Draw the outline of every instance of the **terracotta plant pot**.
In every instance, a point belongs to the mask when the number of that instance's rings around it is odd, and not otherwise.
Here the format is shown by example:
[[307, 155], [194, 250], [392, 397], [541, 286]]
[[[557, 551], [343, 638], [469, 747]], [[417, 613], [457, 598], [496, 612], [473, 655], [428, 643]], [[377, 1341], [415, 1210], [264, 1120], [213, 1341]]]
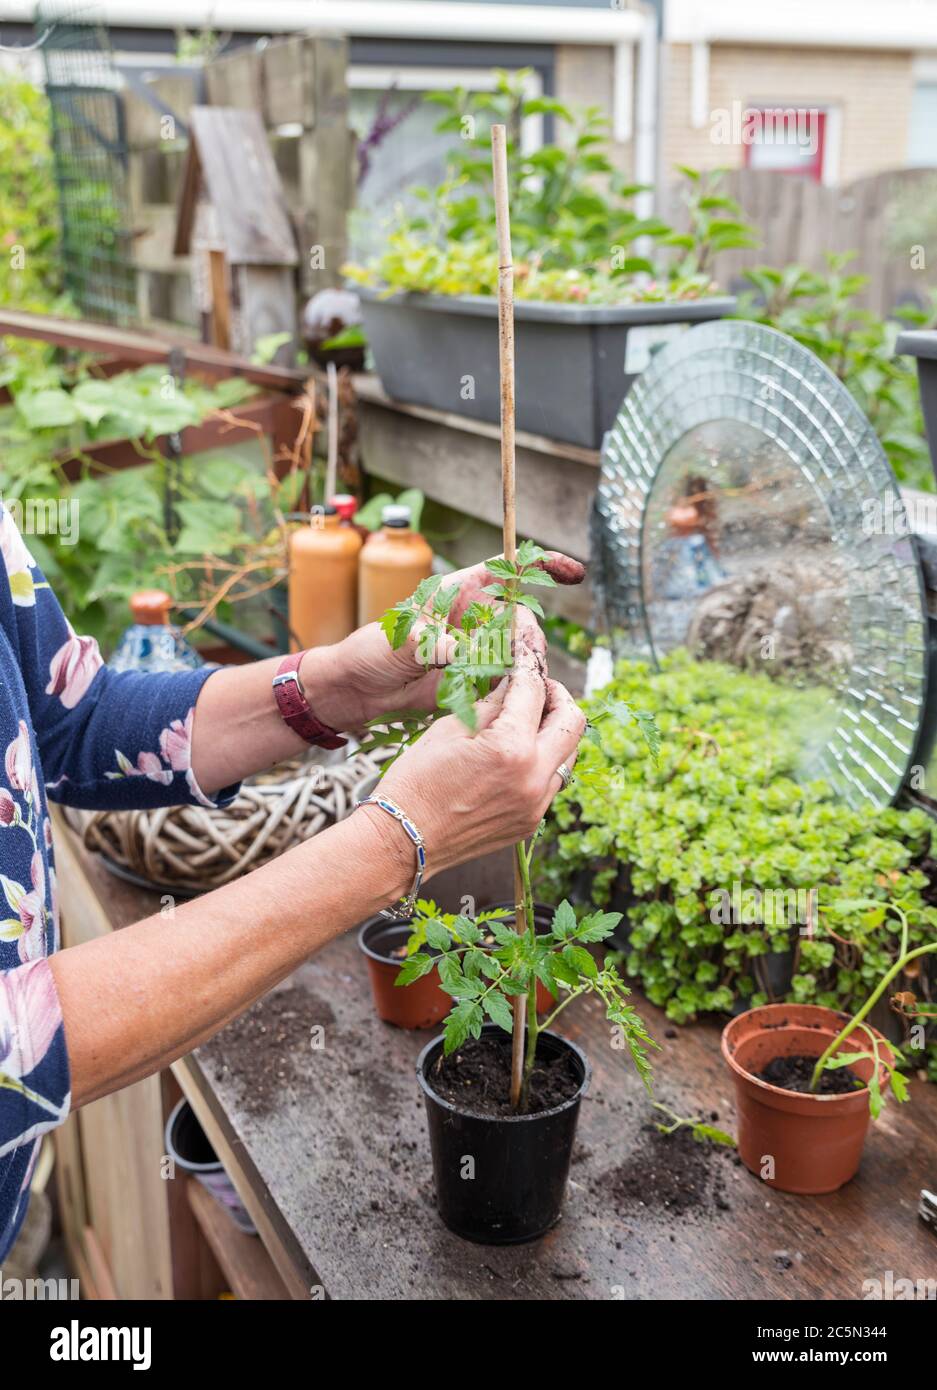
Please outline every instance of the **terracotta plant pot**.
[[[534, 910], [535, 925], [539, 932], [547, 932], [552, 922], [554, 908], [540, 903], [534, 903]], [[537, 1014], [543, 1014], [551, 1011], [558, 1001], [538, 979], [537, 984]], [[514, 902], [495, 903], [492, 908], [486, 910], [505, 910], [514, 913]]]
[[375, 1008], [381, 1020], [406, 1029], [424, 1029], [436, 1026], [446, 1017], [453, 1004], [453, 999], [440, 988], [437, 970], [433, 971], [407, 986], [397, 986], [395, 982], [403, 963], [403, 957], [393, 955], [394, 951], [405, 945], [412, 930], [410, 921], [394, 922], [375, 916], [365, 922], [359, 931], [358, 942], [367, 962]]
[[[745, 1165], [769, 1186], [797, 1194], [821, 1194], [835, 1191], [853, 1177], [858, 1169], [870, 1118], [868, 1090], [864, 1089], [837, 1095], [814, 1095], [785, 1090], [757, 1078], [774, 1058], [800, 1055], [819, 1058], [847, 1021], [847, 1016], [813, 1005], [772, 1004], [743, 1013], [727, 1024], [722, 1035], [722, 1053], [735, 1081], [738, 1128], [738, 1151]], [[865, 1050], [869, 1039], [859, 1030], [838, 1049], [849, 1052]], [[866, 1083], [873, 1072], [870, 1060], [855, 1063], [851, 1069]], [[891, 1064], [895, 1060], [891, 1049], [882, 1035], [875, 1030], [881, 1056]], [[880, 1081], [886, 1085], [886, 1073], [883, 1066]], [[766, 1163], [773, 1157], [773, 1171]]]

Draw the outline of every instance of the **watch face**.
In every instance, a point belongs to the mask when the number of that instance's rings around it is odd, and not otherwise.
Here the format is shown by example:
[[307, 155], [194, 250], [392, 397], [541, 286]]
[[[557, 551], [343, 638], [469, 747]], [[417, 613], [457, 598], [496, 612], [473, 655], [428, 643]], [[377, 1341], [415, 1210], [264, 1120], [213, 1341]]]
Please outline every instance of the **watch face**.
[[741, 321], [722, 321], [693, 328], [655, 355], [624, 403], [604, 443], [595, 519], [600, 591], [619, 653], [660, 660], [680, 651], [775, 682], [777, 705], [788, 722], [799, 779], [824, 778], [849, 804], [885, 804], [895, 796], [916, 756], [927, 685], [927, 617], [918, 555], [905, 525], [898, 486], [876, 435], [846, 388], [805, 348], [774, 330]]

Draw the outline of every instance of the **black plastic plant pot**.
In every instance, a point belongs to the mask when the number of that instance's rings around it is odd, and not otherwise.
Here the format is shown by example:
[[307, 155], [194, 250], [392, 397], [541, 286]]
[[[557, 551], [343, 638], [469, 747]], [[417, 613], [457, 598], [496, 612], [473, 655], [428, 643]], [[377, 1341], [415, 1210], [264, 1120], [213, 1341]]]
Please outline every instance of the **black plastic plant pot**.
[[[540, 1237], [558, 1222], [563, 1206], [580, 1105], [589, 1085], [592, 1067], [578, 1046], [552, 1032], [543, 1032], [538, 1039], [538, 1055], [568, 1053], [581, 1080], [576, 1093], [559, 1106], [534, 1114], [491, 1117], [464, 1112], [437, 1094], [429, 1078], [442, 1050], [443, 1038], [436, 1038], [423, 1049], [417, 1061], [417, 1074], [426, 1105], [439, 1215], [452, 1232], [472, 1242], [494, 1245], [523, 1243]], [[484, 1025], [481, 1036], [494, 1039], [505, 1048], [505, 1066], [509, 1070], [511, 1038], [493, 1023]]]
[[164, 1140], [167, 1154], [178, 1167], [194, 1176], [228, 1212], [237, 1227], [246, 1234], [257, 1234], [256, 1229], [237, 1191], [210, 1143], [188, 1101], [183, 1098], [175, 1106], [166, 1123]]

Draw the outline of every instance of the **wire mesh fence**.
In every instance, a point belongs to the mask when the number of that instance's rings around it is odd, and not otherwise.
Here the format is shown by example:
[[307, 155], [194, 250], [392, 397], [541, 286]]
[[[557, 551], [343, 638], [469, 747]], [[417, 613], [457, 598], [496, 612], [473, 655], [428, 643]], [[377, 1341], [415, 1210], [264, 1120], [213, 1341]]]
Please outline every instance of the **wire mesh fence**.
[[37, 35], [45, 35], [41, 46], [51, 117], [52, 146], [61, 220], [64, 281], [79, 310], [89, 318], [123, 325], [137, 318], [136, 284], [128, 206], [128, 152], [120, 87], [106, 31], [90, 5], [53, 3], [49, 0], [37, 7], [35, 26]]

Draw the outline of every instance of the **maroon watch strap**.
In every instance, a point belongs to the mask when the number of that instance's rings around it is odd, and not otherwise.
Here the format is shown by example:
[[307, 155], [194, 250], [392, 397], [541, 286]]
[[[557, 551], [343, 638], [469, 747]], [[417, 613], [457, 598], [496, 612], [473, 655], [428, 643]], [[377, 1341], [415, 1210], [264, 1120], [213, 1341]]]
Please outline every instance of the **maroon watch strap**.
[[279, 666], [273, 681], [273, 690], [279, 712], [285, 723], [308, 743], [327, 749], [336, 749], [347, 745], [347, 739], [339, 735], [337, 731], [318, 719], [309, 705], [299, 675], [299, 667], [306, 652], [297, 652], [285, 657]]

